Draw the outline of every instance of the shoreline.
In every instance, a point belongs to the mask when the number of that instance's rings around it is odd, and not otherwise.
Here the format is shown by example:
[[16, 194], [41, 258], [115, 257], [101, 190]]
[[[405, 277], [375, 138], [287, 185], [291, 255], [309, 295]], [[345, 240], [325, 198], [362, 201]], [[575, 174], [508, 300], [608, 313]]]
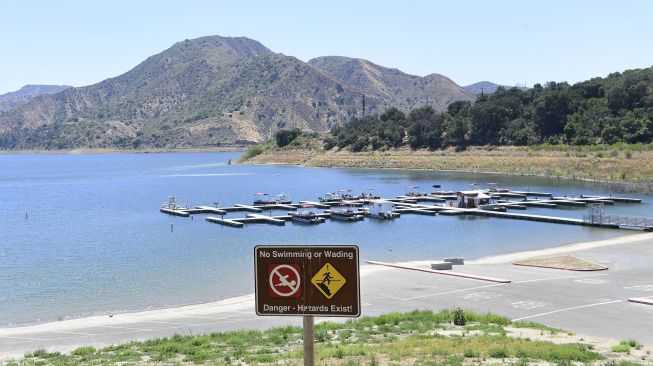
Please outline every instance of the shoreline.
[[39, 154], [46, 155], [66, 155], [99, 154], [146, 154], [169, 153], [191, 153], [214, 152], [244, 152], [248, 148], [243, 146], [226, 147], [216, 147], [176, 148], [159, 148], [137, 149], [98, 148], [81, 148], [57, 150], [30, 149], [28, 150], [0, 150], [0, 155], [35, 155]]
[[618, 191], [646, 194], [653, 194], [653, 182], [650, 175], [653, 171], [653, 166], [647, 157], [652, 153], [646, 150], [631, 158], [616, 157], [574, 156], [565, 155], [562, 151], [548, 151], [532, 153], [527, 150], [511, 147], [505, 147], [487, 151], [480, 147], [475, 147], [464, 152], [412, 150], [403, 149], [367, 152], [329, 151], [319, 151], [302, 149], [288, 150], [270, 150], [238, 163], [249, 165], [267, 165], [354, 169], [368, 169], [460, 172], [495, 175], [532, 177], [597, 184]]
[[[254, 311], [254, 292], [213, 302], [184, 305], [156, 309], [112, 314], [98, 315], [32, 324], [0, 327], [0, 337], [7, 336], [17, 336], [38, 331], [56, 331], [61, 329], [72, 330], [91, 325], [96, 326], [112, 326], [129, 323], [140, 320], [164, 320], [185, 315], [200, 315], [211, 312]], [[523, 259], [566, 253], [583, 250], [635, 243], [649, 240], [653, 240], [653, 233], [632, 233], [613, 238], [595, 241], [571, 243], [547, 248], [525, 251], [510, 252], [467, 260], [465, 264], [483, 265], [504, 264]], [[377, 265], [361, 264], [360, 269], [361, 278], [378, 272], [387, 271], [392, 268]], [[396, 262], [396, 264], [419, 267], [424, 266], [430, 268], [430, 263], [441, 259], [424, 260]]]

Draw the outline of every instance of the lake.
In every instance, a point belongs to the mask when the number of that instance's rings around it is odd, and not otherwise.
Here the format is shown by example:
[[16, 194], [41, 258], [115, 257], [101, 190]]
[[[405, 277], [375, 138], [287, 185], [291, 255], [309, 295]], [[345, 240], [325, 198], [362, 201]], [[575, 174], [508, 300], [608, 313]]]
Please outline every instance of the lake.
[[[405, 193], [404, 187], [414, 185], [429, 191], [432, 184], [441, 184], [445, 190], [470, 189], [471, 182], [496, 182], [512, 189], [550, 192], [561, 195], [584, 194], [606, 195], [611, 193], [594, 184], [530, 177], [499, 176], [452, 172], [305, 168], [297, 167], [228, 165], [229, 159], [235, 161], [240, 153], [157, 153], [153, 154], [0, 154], [0, 326], [11, 326], [93, 315], [142, 310], [214, 301], [253, 292], [253, 247], [258, 244], [293, 243], [353, 243], [359, 245], [361, 260], [399, 261], [431, 259], [453, 256], [472, 258], [514, 251], [544, 248], [573, 242], [604, 239], [629, 233], [622, 231], [490, 218], [406, 215], [389, 222], [371, 220], [355, 223], [331, 222], [315, 226], [288, 224], [283, 227], [268, 225], [249, 225], [241, 230], [207, 223], [201, 214], [189, 219], [159, 213], [159, 206], [171, 195], [190, 205], [251, 203], [254, 192], [288, 193], [293, 200], [317, 200], [319, 195], [340, 189], [352, 189], [355, 194], [369, 188], [386, 198]], [[650, 215], [651, 197], [627, 194], [645, 199], [643, 204], [609, 206], [606, 210], [609, 214]], [[528, 209], [528, 213], [581, 217], [585, 209]], [[228, 216], [244, 216], [243, 212]]]

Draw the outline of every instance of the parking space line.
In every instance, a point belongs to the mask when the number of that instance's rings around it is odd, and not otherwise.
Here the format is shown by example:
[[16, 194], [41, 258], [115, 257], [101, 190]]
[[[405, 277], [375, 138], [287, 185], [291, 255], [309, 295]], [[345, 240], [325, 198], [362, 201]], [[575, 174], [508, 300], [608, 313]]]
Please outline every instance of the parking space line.
[[[438, 293], [417, 296], [413, 297], [405, 298], [399, 300], [406, 301], [415, 300], [425, 298], [438, 296], [467, 291], [472, 290], [488, 288], [492, 287], [510, 285], [507, 283], [501, 283], [497, 284], [487, 285], [468, 288], [449, 291]], [[603, 274], [577, 275], [545, 278], [533, 279], [529, 280], [517, 281], [512, 282], [512, 284], [519, 284], [537, 282], [557, 280], [563, 279], [605, 276], [609, 274], [601, 273]]]
[[431, 297], [443, 295], [455, 293], [468, 291], [471, 290], [482, 289], [492, 287], [508, 285], [509, 284], [499, 283], [501, 284], [496, 284], [490, 285], [480, 286], [469, 288], [454, 290], [443, 292], [431, 294], [417, 296], [408, 298], [403, 298], [399, 300], [406, 301], [407, 301], [419, 299]]
[[606, 273], [600, 273], [602, 274], [581, 275], [577, 275], [557, 277], [545, 278], [528, 280], [516, 281], [512, 282], [515, 284], [525, 283], [538, 282], [552, 280], [566, 279], [575, 278], [596, 277], [599, 276], [605, 276], [609, 275]]
[[600, 306], [603, 305], [617, 303], [625, 301], [623, 300], [613, 300], [609, 301], [591, 304], [572, 307], [561, 309], [556, 310], [548, 312], [532, 315], [514, 319], [511, 320], [518, 321], [538, 317], [553, 314], [572, 310], [590, 307]]

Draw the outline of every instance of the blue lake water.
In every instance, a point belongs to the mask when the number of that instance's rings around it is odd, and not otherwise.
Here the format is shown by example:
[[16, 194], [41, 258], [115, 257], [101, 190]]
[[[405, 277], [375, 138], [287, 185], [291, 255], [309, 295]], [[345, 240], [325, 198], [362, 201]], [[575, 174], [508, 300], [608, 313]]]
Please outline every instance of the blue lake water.
[[[627, 234], [621, 231], [487, 218], [407, 215], [389, 222], [371, 220], [355, 223], [328, 222], [314, 227], [289, 223], [285, 226], [251, 225], [240, 230], [204, 222], [203, 215], [196, 215], [193, 220], [159, 213], [160, 204], [173, 194], [189, 205], [251, 203], [253, 192], [289, 193], [293, 200], [315, 200], [323, 193], [345, 188], [358, 192], [369, 188], [386, 197], [403, 194], [405, 185], [418, 185], [429, 191], [431, 184], [440, 183], [447, 190], [469, 189], [471, 182], [495, 182], [513, 189], [552, 192], [558, 194], [611, 194], [599, 186], [583, 183], [536, 178], [425, 171], [332, 169], [293, 167], [226, 165], [229, 158], [235, 161], [240, 153], [162, 153], [158, 154], [0, 155], [0, 326], [34, 323], [99, 314], [133, 311], [213, 301], [253, 292], [253, 247], [257, 244], [290, 243], [354, 243], [359, 245], [362, 259], [390, 261], [430, 259], [456, 255], [471, 258], [520, 250], [549, 247], [574, 242], [602, 239]], [[645, 199], [643, 204], [609, 206], [608, 214], [651, 215], [651, 197], [627, 194]], [[528, 209], [528, 213], [581, 217], [585, 209]]]

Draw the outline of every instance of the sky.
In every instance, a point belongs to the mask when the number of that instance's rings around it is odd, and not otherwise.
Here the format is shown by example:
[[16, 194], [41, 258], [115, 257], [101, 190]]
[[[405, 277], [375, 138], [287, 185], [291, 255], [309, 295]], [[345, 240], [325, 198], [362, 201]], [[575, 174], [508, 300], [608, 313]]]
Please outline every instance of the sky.
[[307, 61], [317, 56], [336, 55], [362, 58], [415, 75], [444, 74], [462, 86], [484, 80], [506, 85], [531, 85], [548, 81], [576, 82], [626, 69], [653, 66], [653, 1], [552, 0], [490, 1], [351, 1], [330, 0], [318, 1], [194, 1], [141, 1], [5, 0], [0, 3], [0, 94], [18, 89], [25, 84], [64, 84], [76, 86], [89, 85], [124, 73], [150, 56], [166, 49], [176, 42], [207, 35], [244, 36], [257, 40], [272, 50]]

